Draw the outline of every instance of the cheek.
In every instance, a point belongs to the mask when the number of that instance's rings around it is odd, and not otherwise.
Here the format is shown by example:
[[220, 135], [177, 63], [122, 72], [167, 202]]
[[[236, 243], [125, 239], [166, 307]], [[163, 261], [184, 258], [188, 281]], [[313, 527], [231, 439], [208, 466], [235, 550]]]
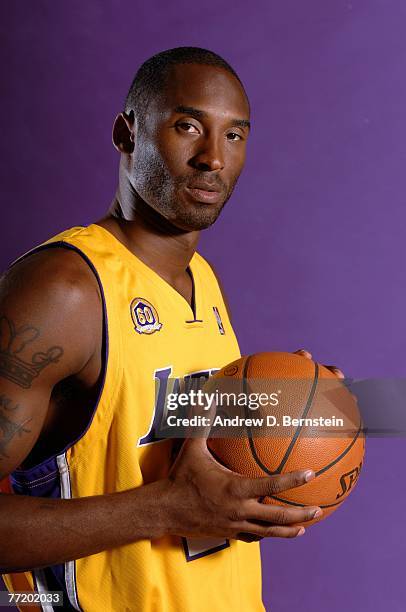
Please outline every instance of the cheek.
[[175, 131], [171, 131], [164, 136], [166, 138], [158, 139], [157, 144], [158, 153], [163, 163], [173, 175], [182, 174], [186, 167], [187, 169], [188, 161], [193, 155], [193, 150], [190, 142], [186, 142], [186, 139], [179, 138]]
[[225, 168], [228, 175], [232, 184], [236, 181], [241, 173], [244, 166], [246, 154], [245, 147], [241, 147], [241, 148], [237, 150], [233, 150], [229, 151], [225, 158]]
[[246, 148], [245, 144], [241, 144], [243, 145], [236, 147], [230, 151], [230, 160], [231, 158], [235, 167], [240, 169], [241, 170], [244, 164], [246, 156]]
[[155, 179], [161, 181], [163, 176], [167, 173], [165, 161], [162, 157], [160, 150], [157, 148], [156, 143], [149, 141], [140, 142], [133, 159], [133, 167], [132, 172], [135, 183], [138, 190], [141, 190], [143, 185], [146, 185]]
[[164, 180], [165, 170], [156, 147], [149, 143], [143, 145], [138, 147], [136, 153], [133, 157], [132, 178], [132, 182], [134, 187], [141, 197], [145, 198], [146, 200], [150, 199], [151, 193], [151, 189], [156, 189]]

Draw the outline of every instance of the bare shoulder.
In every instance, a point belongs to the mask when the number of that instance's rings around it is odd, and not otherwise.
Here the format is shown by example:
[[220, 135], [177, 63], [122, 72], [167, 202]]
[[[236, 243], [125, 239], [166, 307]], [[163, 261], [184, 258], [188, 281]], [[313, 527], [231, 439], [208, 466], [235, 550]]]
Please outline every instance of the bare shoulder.
[[0, 285], [3, 292], [14, 291], [18, 289], [37, 291], [70, 287], [70, 288], [80, 290], [90, 295], [95, 293], [100, 295], [96, 278], [88, 265], [78, 253], [70, 249], [54, 247], [41, 250], [33, 253], [17, 262], [3, 274], [0, 280]]
[[[0, 316], [3, 321], [3, 328], [17, 329], [26, 326], [37, 329], [45, 336], [63, 338], [66, 344], [74, 343], [82, 356], [76, 355], [79, 361], [88, 359], [98, 345], [101, 326], [102, 310], [100, 292], [95, 275], [79, 254], [69, 249], [61, 248], [49, 248], [31, 254], [14, 264], [0, 279]], [[4, 320], [9, 323], [4, 326]]]

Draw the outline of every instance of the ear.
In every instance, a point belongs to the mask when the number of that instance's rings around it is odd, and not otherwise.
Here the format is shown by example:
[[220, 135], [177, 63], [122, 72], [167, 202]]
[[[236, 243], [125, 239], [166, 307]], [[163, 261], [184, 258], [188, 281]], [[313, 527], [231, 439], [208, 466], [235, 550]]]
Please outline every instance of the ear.
[[123, 112], [117, 115], [114, 122], [112, 134], [112, 141], [114, 146], [119, 153], [130, 154], [134, 152], [135, 130], [136, 126], [134, 112], [131, 110], [129, 114]]

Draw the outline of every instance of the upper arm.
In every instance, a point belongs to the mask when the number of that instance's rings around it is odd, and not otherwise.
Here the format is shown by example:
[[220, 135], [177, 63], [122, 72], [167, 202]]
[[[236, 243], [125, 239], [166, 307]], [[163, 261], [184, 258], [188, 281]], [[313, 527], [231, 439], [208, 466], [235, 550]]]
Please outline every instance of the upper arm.
[[49, 249], [32, 255], [14, 265], [0, 280], [0, 479], [18, 467], [32, 449], [41, 431], [47, 412], [52, 390], [55, 384], [66, 377], [80, 372], [94, 353], [100, 328], [98, 320], [101, 312], [98, 292], [95, 287], [96, 280], [91, 278], [92, 273], [84, 268], [85, 264], [78, 254], [62, 249]]

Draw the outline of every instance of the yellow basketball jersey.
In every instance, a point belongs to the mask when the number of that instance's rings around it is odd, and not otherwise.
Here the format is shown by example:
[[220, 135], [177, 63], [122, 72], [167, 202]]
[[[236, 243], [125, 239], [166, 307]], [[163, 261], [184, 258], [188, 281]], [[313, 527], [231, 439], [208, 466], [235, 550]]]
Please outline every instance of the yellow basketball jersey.
[[[173, 441], [157, 437], [157, 425], [164, 409], [163, 400], [170, 384], [197, 376], [207, 376], [241, 355], [228, 317], [219, 286], [210, 266], [197, 252], [193, 255], [189, 268], [193, 281], [193, 309], [177, 291], [131, 252], [105, 228], [93, 223], [86, 227], [74, 227], [57, 235], [22, 257], [45, 248], [73, 248], [90, 266], [97, 278], [103, 301], [106, 348], [103, 385], [91, 421], [81, 436], [58, 454], [30, 470], [16, 470], [10, 478], [14, 493], [50, 497], [73, 498], [119, 492], [166, 477], [170, 464]], [[93, 612], [187, 612], [262, 611], [260, 547], [258, 543], [246, 543], [235, 540], [200, 539], [166, 536], [155, 540], [139, 540], [129, 545], [56, 566], [26, 573], [26, 587], [38, 592], [63, 591], [65, 608]], [[21, 573], [16, 585], [11, 574], [5, 577], [9, 590], [21, 590]]]

